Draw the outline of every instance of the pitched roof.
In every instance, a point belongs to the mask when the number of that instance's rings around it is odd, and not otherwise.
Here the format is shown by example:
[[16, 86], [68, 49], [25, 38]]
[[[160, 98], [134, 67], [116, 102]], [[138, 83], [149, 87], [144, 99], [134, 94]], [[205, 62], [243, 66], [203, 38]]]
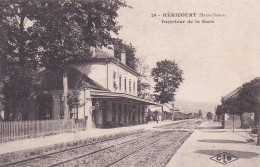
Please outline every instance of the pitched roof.
[[[228, 94], [224, 97], [223, 98], [224, 101], [237, 98], [240, 92], [243, 88], [243, 85], [239, 87], [233, 91]], [[257, 78], [251, 81], [252, 84], [250, 84], [254, 87], [258, 87], [259, 89], [260, 85], [260, 78]]]
[[[84, 86], [90, 89], [104, 90], [108, 90], [102, 86], [91, 79], [87, 76], [83, 74], [79, 71], [72, 67], [69, 67], [69, 69], [67, 73], [68, 79], [68, 88], [71, 89], [79, 89], [83, 87]], [[43, 84], [43, 89], [48, 90], [62, 90], [63, 88], [63, 75], [62, 71], [58, 70], [45, 70], [38, 74]]]
[[172, 104], [166, 103], [163, 104], [163, 105], [170, 109], [172, 109]]
[[95, 48], [95, 52], [92, 57], [84, 58], [77, 59], [75, 62], [76, 63], [88, 62], [95, 61], [111, 61], [116, 64], [120, 66], [122, 68], [130, 72], [135, 75], [139, 75], [139, 73], [137, 73], [137, 71], [128, 66], [120, 61], [119, 59], [115, 58], [113, 54], [108, 52], [108, 51], [105, 50], [100, 48]]
[[95, 55], [92, 57], [97, 58], [114, 58], [114, 55], [112, 55], [105, 51], [99, 48], [96, 48], [95, 51]]
[[175, 107], [174, 106], [174, 111], [179, 111], [179, 109]]
[[225, 101], [229, 99], [238, 97], [238, 95], [239, 91], [243, 88], [242, 87], [238, 87], [238, 88], [231, 92], [225, 96], [223, 98], [224, 102]]

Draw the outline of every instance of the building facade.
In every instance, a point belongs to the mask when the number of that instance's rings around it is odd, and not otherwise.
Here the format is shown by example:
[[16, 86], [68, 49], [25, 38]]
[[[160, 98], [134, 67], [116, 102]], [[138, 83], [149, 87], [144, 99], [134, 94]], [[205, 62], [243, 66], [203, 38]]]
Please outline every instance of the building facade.
[[[113, 51], [97, 48], [92, 48], [93, 55], [91, 58], [81, 59], [76, 61], [69, 67], [67, 71], [68, 89], [69, 97], [75, 97], [69, 101], [77, 101], [77, 106], [70, 105], [69, 117], [73, 119], [87, 119], [87, 128], [108, 128], [121, 126], [136, 125], [145, 123], [145, 118], [147, 111], [147, 107], [150, 105], [158, 105], [158, 103], [137, 97], [137, 87], [138, 73], [126, 65], [126, 54], [122, 52], [120, 61], [114, 57]], [[45, 70], [40, 74], [45, 85], [44, 90], [37, 94], [31, 96], [29, 100], [28, 107], [27, 120], [64, 119], [64, 109], [63, 84], [63, 73], [60, 71], [49, 71]]]

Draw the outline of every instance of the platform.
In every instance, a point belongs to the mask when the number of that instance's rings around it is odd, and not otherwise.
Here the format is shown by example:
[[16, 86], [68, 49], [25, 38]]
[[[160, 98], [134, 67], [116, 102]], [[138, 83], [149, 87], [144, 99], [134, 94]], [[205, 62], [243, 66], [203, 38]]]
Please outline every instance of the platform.
[[259, 166], [260, 162], [260, 146], [256, 146], [256, 142], [249, 142], [252, 137], [248, 133], [241, 129], [236, 129], [234, 133], [231, 129], [216, 129], [221, 125], [217, 122], [208, 121], [202, 123], [198, 130], [195, 130], [193, 133], [178, 150], [169, 162], [168, 161], [167, 167], [220, 167], [224, 165], [220, 163], [209, 159], [220, 153], [225, 152], [230, 154], [240, 159], [238, 159], [225, 165], [225, 167], [238, 167], [242, 166], [251, 167], [255, 167]]

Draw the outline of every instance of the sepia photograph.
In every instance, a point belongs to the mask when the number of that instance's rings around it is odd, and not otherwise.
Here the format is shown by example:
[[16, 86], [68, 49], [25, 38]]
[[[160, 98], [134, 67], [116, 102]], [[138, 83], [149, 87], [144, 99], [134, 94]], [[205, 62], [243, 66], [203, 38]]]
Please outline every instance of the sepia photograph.
[[84, 0], [0, 0], [0, 167], [208, 167], [260, 167], [260, 0], [254, 0]]

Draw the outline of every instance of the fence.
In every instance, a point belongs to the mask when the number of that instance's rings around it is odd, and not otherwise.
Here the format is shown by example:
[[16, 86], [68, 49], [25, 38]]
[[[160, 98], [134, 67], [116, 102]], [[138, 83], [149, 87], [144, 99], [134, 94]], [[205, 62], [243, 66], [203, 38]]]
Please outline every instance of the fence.
[[56, 120], [26, 121], [16, 121], [0, 122], [0, 143], [3, 142], [25, 139], [29, 138], [33, 138], [50, 135], [76, 131], [85, 130], [86, 124], [86, 120], [82, 119], [82, 120], [69, 119], [67, 120]]

